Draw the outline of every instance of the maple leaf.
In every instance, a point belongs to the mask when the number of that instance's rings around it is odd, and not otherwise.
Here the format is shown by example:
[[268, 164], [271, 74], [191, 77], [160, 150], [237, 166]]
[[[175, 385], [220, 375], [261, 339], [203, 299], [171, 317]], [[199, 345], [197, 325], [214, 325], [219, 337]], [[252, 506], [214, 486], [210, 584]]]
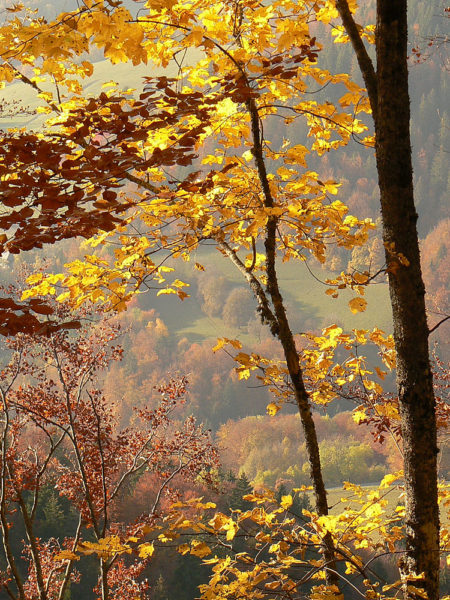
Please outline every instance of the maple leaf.
[[367, 306], [367, 302], [364, 298], [358, 297], [356, 297], [349, 301], [349, 306], [352, 313], [356, 314], [360, 312], [364, 312], [365, 311]]

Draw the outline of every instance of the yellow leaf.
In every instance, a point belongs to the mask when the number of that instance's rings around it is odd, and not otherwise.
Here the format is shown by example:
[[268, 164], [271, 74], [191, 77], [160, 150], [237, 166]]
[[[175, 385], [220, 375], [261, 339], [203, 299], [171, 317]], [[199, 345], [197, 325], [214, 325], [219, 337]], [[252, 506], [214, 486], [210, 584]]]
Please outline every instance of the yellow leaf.
[[398, 588], [400, 590], [403, 586], [403, 582], [402, 580], [398, 580], [393, 583], [383, 586], [382, 590], [385, 592], [390, 590], [394, 588]]
[[292, 147], [287, 150], [284, 161], [287, 164], [298, 164], [304, 167], [308, 167], [304, 157], [306, 153], [309, 153], [309, 149], [304, 146], [299, 144]]
[[103, 83], [101, 87], [104, 88], [112, 87], [116, 87], [118, 86], [118, 82], [111, 80], [110, 81]]
[[207, 544], [206, 543], [195, 540], [193, 541], [192, 542], [192, 546], [190, 550], [190, 553], [195, 556], [202, 558], [211, 554], [211, 550]]
[[322, 334], [325, 336], [329, 336], [332, 339], [334, 339], [341, 335], [343, 331], [342, 328], [335, 324], [333, 324], [322, 330]]
[[242, 348], [242, 344], [238, 340], [226, 338], [218, 338], [216, 346], [213, 347], [213, 352], [215, 352], [223, 348], [225, 345], [230, 344], [233, 348], [237, 349], [241, 349]]
[[367, 301], [363, 298], [359, 297], [356, 297], [349, 301], [349, 306], [352, 313], [356, 314], [360, 312], [364, 312], [366, 309], [367, 305]]
[[33, 285], [40, 282], [43, 278], [43, 274], [41, 273], [35, 273], [27, 278], [26, 280], [27, 284]]
[[229, 541], [233, 540], [238, 530], [238, 525], [234, 521], [230, 519], [226, 527], [225, 527], [227, 531], [226, 536], [226, 540]]
[[187, 544], [181, 544], [181, 545], [177, 547], [177, 551], [181, 554], [184, 555], [190, 552], [190, 546]]
[[270, 416], [272, 416], [276, 415], [281, 408], [280, 406], [274, 403], [269, 403], [266, 408], [267, 412]]
[[265, 584], [265, 588], [268, 589], [273, 590], [278, 588], [279, 586], [280, 588], [280, 582], [278, 581], [274, 581]]
[[400, 418], [399, 410], [398, 406], [395, 402], [389, 401], [384, 403], [375, 405], [376, 410], [377, 414], [385, 416], [390, 419], [399, 420]]
[[280, 507], [286, 510], [288, 510], [292, 505], [293, 504], [293, 500], [292, 495], [288, 494], [290, 495], [285, 495], [281, 497]]
[[147, 558], [151, 557], [154, 553], [154, 547], [153, 543], [144, 543], [139, 546], [139, 557], [144, 559]]
[[239, 380], [248, 379], [250, 378], [250, 369], [246, 368], [239, 368], [238, 370], [237, 368], [238, 378]]
[[72, 560], [80, 560], [80, 556], [69, 550], [64, 550], [55, 555], [54, 559], [59, 561]]
[[216, 564], [221, 561], [220, 560], [216, 555], [214, 558], [204, 560], [203, 559], [202, 564], [208, 565], [206, 564]]
[[[324, 182], [324, 186], [326, 191], [332, 195], [336, 195], [341, 184], [335, 182], [331, 180]], [[333, 205], [334, 207], [334, 202]]]
[[363, 409], [358, 409], [353, 412], [352, 417], [356, 424], [357, 423], [358, 424], [365, 420], [368, 417]]
[[393, 482], [397, 480], [403, 476], [403, 471], [398, 471], [398, 472], [390, 474], [388, 474], [384, 477], [379, 485], [380, 489], [388, 488]]
[[177, 288], [183, 287], [190, 286], [190, 284], [184, 282], [178, 279], [175, 279], [172, 284], [175, 287], [179, 287]]

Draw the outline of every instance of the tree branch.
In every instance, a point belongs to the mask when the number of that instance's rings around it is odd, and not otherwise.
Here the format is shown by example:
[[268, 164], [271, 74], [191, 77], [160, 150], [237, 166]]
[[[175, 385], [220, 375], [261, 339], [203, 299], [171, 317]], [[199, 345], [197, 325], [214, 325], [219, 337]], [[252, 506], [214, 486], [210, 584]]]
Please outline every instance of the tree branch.
[[263, 321], [269, 325], [272, 335], [277, 336], [279, 327], [277, 320], [270, 306], [265, 292], [259, 280], [253, 274], [250, 269], [246, 268], [243, 262], [238, 256], [236, 251], [232, 249], [228, 242], [221, 240], [216, 240], [219, 246], [225, 254], [244, 276], [248, 283], [258, 303], [258, 311], [260, 314]]
[[345, 30], [350, 39], [352, 45], [366, 86], [374, 120], [376, 122], [377, 117], [378, 95], [376, 73], [373, 62], [369, 55], [359, 32], [358, 27], [350, 11], [347, 0], [336, 0], [336, 7], [339, 13]]
[[[0, 503], [0, 520], [3, 542], [3, 546], [6, 558], [7, 564], [13, 576], [18, 592], [20, 600], [25, 600], [25, 595], [22, 580], [11, 547], [9, 535], [10, 525], [7, 520], [6, 499], [7, 471], [6, 454], [8, 445], [7, 434], [8, 436], [9, 417], [6, 396], [0, 387], [0, 397], [3, 405], [4, 419], [5, 417], [4, 428], [2, 434], [1, 446]], [[9, 595], [14, 598], [7, 587], [5, 587]]]
[[447, 316], [439, 321], [437, 324], [430, 329], [429, 330], [429, 335], [434, 332], [437, 328], [450, 318], [450, 315]]
[[[71, 574], [73, 570], [74, 564], [74, 560], [70, 560], [67, 565], [63, 578], [63, 581], [58, 596], [58, 600], [64, 600], [66, 590], [69, 583]], [[82, 516], [80, 512], [76, 533], [73, 541], [72, 548], [73, 552], [75, 550], [77, 545], [80, 538], [82, 521]]]

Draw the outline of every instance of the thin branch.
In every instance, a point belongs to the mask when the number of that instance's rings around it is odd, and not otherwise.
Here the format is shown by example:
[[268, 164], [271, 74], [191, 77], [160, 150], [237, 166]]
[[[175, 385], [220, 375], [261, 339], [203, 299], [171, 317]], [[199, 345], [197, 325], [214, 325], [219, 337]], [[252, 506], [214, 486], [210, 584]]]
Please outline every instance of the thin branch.
[[4, 428], [2, 433], [1, 450], [1, 459], [2, 463], [1, 468], [0, 497], [0, 519], [3, 542], [3, 546], [8, 566], [14, 579], [19, 595], [20, 600], [25, 600], [25, 595], [21, 576], [16, 564], [14, 555], [11, 549], [9, 534], [10, 529], [10, 525], [7, 520], [6, 513], [6, 503], [7, 469], [6, 454], [8, 445], [7, 440], [9, 421], [9, 416], [6, 398], [4, 392], [0, 387], [0, 397], [2, 401], [5, 418]]
[[278, 327], [278, 322], [271, 308], [266, 294], [260, 282], [250, 270], [249, 270], [238, 256], [236, 251], [226, 242], [223, 240], [217, 240], [218, 245], [224, 253], [233, 263], [245, 277], [258, 303], [258, 310], [264, 322], [266, 322], [269, 326], [273, 335], [277, 335]]
[[[47, 455], [35, 477], [35, 487], [32, 507], [30, 515], [33, 520], [36, 513], [39, 494], [39, 483], [41, 478], [44, 474], [51, 459], [53, 455], [62, 442], [66, 436], [65, 430], [63, 428], [63, 432], [60, 436], [56, 443], [54, 443], [52, 437], [46, 432], [50, 439], [50, 443], [51, 445]], [[45, 431], [45, 430], [41, 425], [40, 427]], [[36, 424], [38, 427], [39, 425], [37, 422]]]
[[248, 269], [249, 272], [252, 272], [255, 266], [256, 262], [256, 246], [255, 239], [252, 235], [252, 254], [253, 254], [252, 258], [252, 262]]
[[377, 119], [378, 94], [376, 73], [373, 62], [368, 53], [360, 34], [356, 23], [349, 8], [347, 0], [336, 0], [336, 7], [339, 13], [345, 30], [350, 39], [356, 55], [358, 62], [367, 90], [375, 123]]
[[108, 500], [106, 478], [106, 474], [105, 461], [102, 442], [101, 435], [101, 419], [99, 414], [96, 408], [94, 400], [90, 392], [86, 391], [88, 397], [89, 397], [91, 404], [96, 420], [97, 436], [97, 440], [100, 457], [101, 465], [102, 490], [103, 496], [103, 518], [104, 520], [102, 530], [102, 537], [104, 537], [106, 532], [108, 521], [108, 514], [107, 510], [108, 506]]
[[[58, 600], [64, 600], [66, 590], [70, 580], [70, 577], [74, 567], [74, 560], [70, 560], [67, 565], [66, 570], [64, 574], [63, 580], [58, 597]], [[75, 550], [81, 535], [82, 516], [80, 512], [76, 533], [72, 546], [72, 550]]]
[[174, 477], [187, 465], [183, 465], [180, 459], [180, 463], [179, 465], [162, 484], [159, 489], [154, 503], [152, 508], [150, 512], [151, 515], [155, 514], [156, 510], [161, 498], [162, 493], [167, 486]]
[[[67, 413], [69, 420], [69, 425], [72, 435], [72, 443], [82, 481], [84, 493], [91, 517], [92, 525], [97, 539], [101, 539], [101, 533], [98, 525], [97, 518], [94, 506], [89, 487], [88, 480], [85, 469], [78, 442], [74, 418], [72, 410], [70, 392], [67, 387], [66, 381], [63, 374], [63, 369], [61, 364], [59, 354], [53, 345], [53, 354], [58, 375], [64, 391], [66, 402]], [[78, 387], [77, 400], [78, 405], [86, 380], [90, 372], [84, 373]]]
[[449, 315], [439, 321], [435, 326], [434, 326], [430, 329], [429, 330], [429, 335], [434, 332], [437, 328], [450, 318], [450, 315]]
[[[114, 489], [110, 495], [110, 501], [115, 498], [124, 483], [128, 478], [130, 476], [138, 472], [146, 466], [151, 458], [151, 454], [145, 458], [142, 457], [143, 452], [147, 449], [149, 445], [152, 440], [156, 435], [156, 431], [152, 431], [139, 450], [134, 457], [133, 462], [129, 469], [124, 472], [117, 483]], [[141, 458], [143, 460], [139, 465], [138, 462]]]
[[17, 499], [25, 528], [26, 533], [30, 546], [30, 550], [33, 562], [35, 573], [37, 586], [39, 591], [40, 598], [43, 599], [46, 597], [45, 592], [45, 586], [40, 555], [36, 536], [35, 538], [34, 531], [33, 522], [31, 518], [21, 491], [14, 485], [13, 477], [10, 472], [11, 482], [17, 495]]

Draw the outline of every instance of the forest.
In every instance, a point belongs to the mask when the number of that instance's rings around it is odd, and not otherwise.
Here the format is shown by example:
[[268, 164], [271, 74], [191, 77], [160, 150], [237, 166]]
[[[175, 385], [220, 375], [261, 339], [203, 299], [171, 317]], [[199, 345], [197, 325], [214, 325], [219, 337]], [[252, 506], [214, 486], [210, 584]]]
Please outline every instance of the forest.
[[450, 263], [448, 65], [448, 8], [443, 1], [397, 0], [65, 0], [60, 2], [0, 0], [0, 600], [391, 600], [450, 599], [449, 300]]

